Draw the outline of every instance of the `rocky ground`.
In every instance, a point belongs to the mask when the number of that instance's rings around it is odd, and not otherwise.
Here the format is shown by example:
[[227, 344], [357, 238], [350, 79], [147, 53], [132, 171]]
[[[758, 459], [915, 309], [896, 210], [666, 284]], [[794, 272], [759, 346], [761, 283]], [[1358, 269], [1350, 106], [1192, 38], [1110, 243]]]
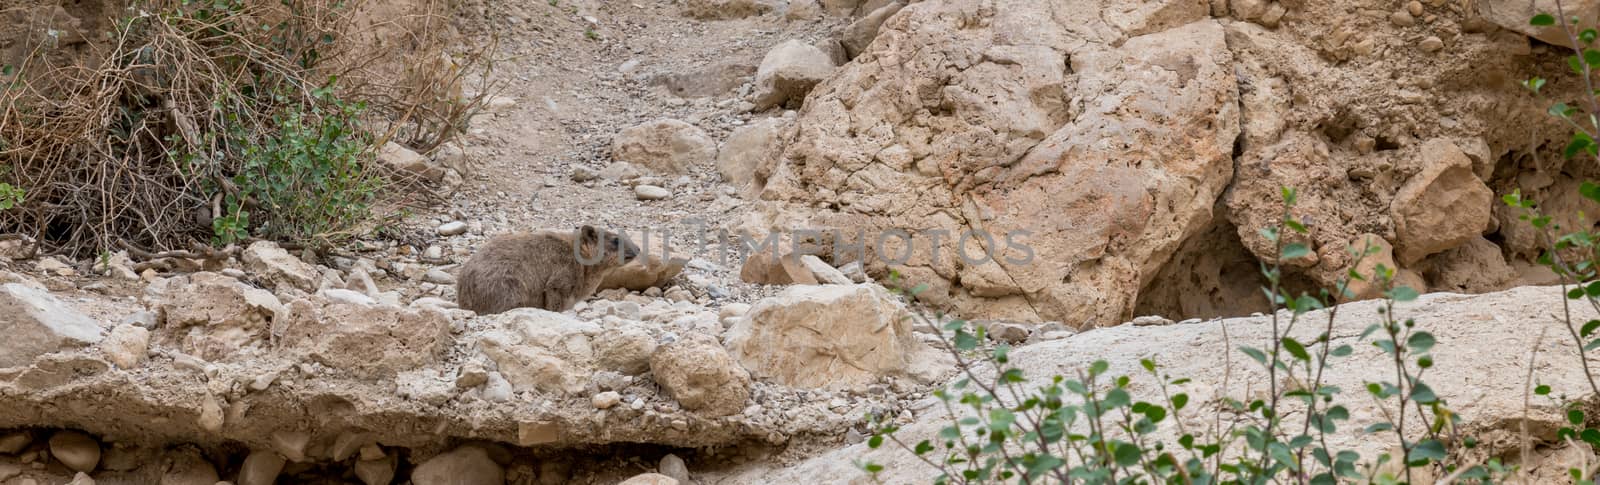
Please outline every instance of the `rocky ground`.
[[[909, 314], [945, 310], [981, 319], [996, 342], [1011, 344], [1030, 377], [1066, 373], [1098, 357], [1127, 372], [1145, 355], [1171, 364], [1211, 398], [1246, 391], [1223, 386], [1224, 326], [1237, 339], [1262, 338], [1255, 267], [1267, 249], [1254, 235], [1275, 216], [1279, 186], [1310, 180], [1302, 206], [1314, 255], [1289, 262], [1292, 284], [1312, 288], [1345, 271], [1344, 246], [1366, 241], [1414, 287], [1475, 294], [1549, 279], [1526, 262], [1534, 242], [1492, 198], [1512, 188], [1554, 195], [1589, 172], [1540, 164], [1541, 141], [1561, 134], [1529, 101], [1492, 90], [1560, 62], [1501, 2], [1112, 1], [554, 0], [547, 2], [464, 2], [455, 27], [473, 42], [498, 41], [497, 91], [463, 140], [426, 155], [386, 146], [384, 161], [431, 178], [446, 200], [333, 254], [297, 253], [263, 242], [215, 256], [182, 254], [138, 262], [121, 253], [88, 262], [39, 255], [30, 240], [0, 239], [0, 402], [0, 483], [543, 483], [862, 483], [851, 461], [862, 455], [892, 464], [891, 484], [927, 479], [906, 457], [863, 449], [867, 415], [909, 425], [908, 433], [932, 433], [942, 416], [927, 394], [955, 372], [929, 326], [912, 325]], [[587, 224], [629, 231], [654, 255], [610, 275], [600, 295], [563, 314], [527, 309], [483, 317], [454, 307], [456, 267], [495, 234]], [[1441, 338], [1441, 394], [1465, 406], [1469, 424], [1493, 431], [1520, 411], [1526, 350], [1542, 342], [1553, 355], [1571, 350], [1524, 330], [1550, 324], [1551, 289], [1527, 288], [1483, 296], [1432, 295], [1409, 307]], [[1007, 266], [778, 253], [738, 258], [738, 237], [801, 227], [856, 229], [1035, 230], [1038, 264]], [[909, 306], [884, 288], [891, 270], [931, 287]], [[1543, 381], [1580, 389], [1572, 367], [1541, 364]], [[1370, 323], [1372, 303], [1354, 304], [1348, 334]], [[1355, 364], [1336, 379], [1355, 390], [1368, 376]], [[1552, 208], [1583, 208], [1586, 201], [1555, 199]], [[1541, 453], [1565, 450], [1541, 435]]]

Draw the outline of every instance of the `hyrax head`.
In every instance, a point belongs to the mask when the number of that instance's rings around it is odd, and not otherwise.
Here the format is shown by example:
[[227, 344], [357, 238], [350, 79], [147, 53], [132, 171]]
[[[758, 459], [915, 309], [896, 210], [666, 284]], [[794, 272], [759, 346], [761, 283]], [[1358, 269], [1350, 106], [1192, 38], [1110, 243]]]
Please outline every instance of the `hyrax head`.
[[576, 249], [580, 257], [580, 261], [586, 264], [596, 264], [616, 266], [632, 260], [640, 254], [640, 249], [628, 239], [620, 236], [613, 232], [596, 228], [590, 225], [583, 225], [576, 230]]

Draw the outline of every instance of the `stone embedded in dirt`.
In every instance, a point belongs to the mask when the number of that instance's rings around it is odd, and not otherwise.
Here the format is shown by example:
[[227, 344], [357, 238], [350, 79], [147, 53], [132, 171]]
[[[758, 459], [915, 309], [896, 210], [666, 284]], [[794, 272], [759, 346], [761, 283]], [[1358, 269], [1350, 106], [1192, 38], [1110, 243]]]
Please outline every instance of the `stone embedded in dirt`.
[[1493, 192], [1474, 174], [1472, 163], [1465, 153], [1448, 140], [1436, 139], [1423, 144], [1420, 154], [1422, 171], [1408, 179], [1400, 188], [1389, 208], [1395, 227], [1396, 258], [1401, 264], [1409, 265], [1429, 255], [1457, 247], [1481, 235], [1489, 226], [1492, 215]]
[[56, 298], [46, 291], [14, 283], [0, 284], [0, 327], [7, 330], [5, 338], [0, 340], [0, 368], [27, 365], [41, 355], [95, 344], [104, 338], [103, 330], [97, 321]]
[[647, 169], [659, 174], [675, 174], [686, 173], [694, 167], [705, 165], [713, 161], [717, 154], [717, 144], [703, 130], [688, 123], [673, 119], [663, 119], [637, 125], [623, 130], [614, 137], [612, 144], [612, 157], [616, 160], [630, 163]]
[[1136, 326], [1162, 326], [1175, 324], [1172, 320], [1158, 315], [1146, 315], [1142, 316], [1136, 317], [1128, 322]]
[[621, 402], [621, 395], [614, 391], [607, 391], [598, 393], [591, 398], [591, 404], [597, 409], [609, 409], [615, 406]]
[[639, 178], [641, 174], [639, 170], [634, 164], [621, 161], [616, 161], [607, 165], [599, 172], [601, 176], [608, 180], [617, 181], [625, 181]]
[[442, 180], [444, 173], [444, 168], [425, 157], [397, 143], [391, 141], [385, 144], [379, 151], [377, 156], [380, 163], [391, 168], [401, 175], [419, 177], [424, 180], [436, 183]]
[[147, 356], [150, 337], [150, 331], [140, 326], [125, 324], [113, 328], [107, 337], [100, 342], [100, 347], [107, 359], [120, 368], [125, 369], [137, 368], [144, 362]]
[[214, 465], [192, 450], [187, 450], [173, 454], [160, 479], [159, 485], [216, 485], [220, 479], [219, 475]]
[[728, 347], [741, 364], [758, 378], [796, 387], [850, 389], [863, 388], [883, 376], [915, 375], [924, 380], [943, 370], [935, 351], [918, 341], [912, 332], [910, 313], [883, 288], [873, 284], [854, 285], [793, 286], [774, 297], [761, 300], [727, 334]]
[[311, 265], [292, 255], [271, 241], [258, 241], [247, 247], [243, 252], [241, 258], [250, 272], [263, 280], [279, 287], [287, 286], [310, 292], [316, 289], [319, 272], [315, 266]]
[[792, 21], [818, 19], [822, 14], [822, 5], [816, 0], [790, 0], [784, 14], [785, 19]]
[[456, 283], [456, 277], [453, 275], [443, 270], [435, 268], [426, 272], [423, 279], [427, 282], [442, 285], [452, 285]]
[[829, 15], [851, 15], [865, 0], [820, 0], [821, 5]]
[[338, 303], [326, 304], [312, 298], [293, 301], [289, 306], [292, 316], [282, 328], [280, 343], [296, 349], [311, 359], [324, 365], [369, 377], [393, 376], [398, 372], [417, 368], [435, 362], [452, 342], [450, 337], [451, 319], [439, 310], [405, 308], [389, 305], [369, 306]]
[[96, 481], [86, 473], [80, 471], [75, 474], [72, 480], [66, 483], [65, 485], [95, 485]]
[[783, 134], [792, 126], [792, 121], [781, 117], [774, 117], [759, 120], [738, 128], [732, 132], [722, 146], [717, 157], [717, 168], [723, 180], [749, 199], [757, 196], [768, 175], [763, 170], [769, 171], [781, 155]]
[[650, 360], [657, 347], [657, 341], [650, 333], [636, 326], [623, 326], [618, 328], [609, 329], [596, 336], [593, 343], [597, 365], [603, 369], [616, 371], [626, 375], [641, 375], [650, 369]]
[[74, 268], [52, 257], [43, 257], [35, 263], [35, 267], [38, 271], [56, 276], [67, 277], [75, 276], [77, 273]]
[[751, 375], [735, 361], [723, 347], [715, 342], [700, 338], [685, 338], [659, 346], [652, 357], [650, 367], [656, 383], [685, 409], [715, 417], [735, 414], [743, 410], [750, 395]]
[[240, 467], [236, 481], [237, 485], [273, 485], [286, 465], [286, 459], [274, 452], [262, 450], [253, 450], [247, 456]]
[[1422, 263], [1423, 273], [1431, 284], [1430, 290], [1463, 293], [1484, 293], [1501, 289], [1518, 277], [1517, 271], [1508, 264], [1500, 246], [1482, 237], [1477, 237], [1453, 249], [1442, 252], [1428, 258]]
[[364, 294], [355, 291], [342, 289], [326, 289], [318, 292], [318, 295], [325, 298], [334, 303], [370, 306], [378, 304], [374, 298]]
[[735, 19], [756, 16], [782, 9], [785, 3], [781, 0], [684, 0], [684, 13], [690, 17], [706, 20], [722, 20]]
[[986, 335], [989, 339], [999, 342], [1010, 344], [1017, 344], [1026, 341], [1030, 335], [1030, 329], [1026, 326], [1014, 323], [1000, 322], [985, 322], [980, 324], [985, 328]]
[[829, 77], [837, 67], [829, 56], [820, 49], [796, 40], [790, 40], [778, 45], [767, 53], [757, 71], [754, 96], [755, 109], [762, 110], [776, 106], [799, 107], [813, 87]]
[[462, 446], [452, 451], [435, 456], [419, 464], [411, 474], [411, 483], [415, 485], [503, 485], [505, 481], [504, 469], [490, 457], [484, 449], [474, 446]]
[[463, 148], [454, 143], [446, 143], [438, 147], [433, 154], [433, 159], [435, 163], [448, 169], [456, 171], [458, 176], [473, 174], [473, 168], [470, 157]]
[[272, 432], [269, 437], [273, 448], [279, 455], [292, 462], [306, 462], [306, 455], [305, 451], [310, 441], [310, 435], [307, 431], [282, 429]]
[[570, 177], [573, 181], [581, 183], [592, 181], [600, 178], [601, 176], [599, 172], [591, 168], [584, 166], [576, 166], [572, 168]]
[[622, 288], [634, 291], [642, 291], [648, 288], [662, 286], [681, 273], [688, 260], [684, 255], [677, 253], [664, 235], [646, 233], [641, 237], [632, 237], [632, 241], [642, 252], [641, 257], [630, 260], [622, 266], [612, 269], [603, 276], [599, 289], [603, 290], [617, 288]]
[[5, 454], [14, 455], [20, 452], [33, 442], [32, 433], [26, 430], [17, 430], [0, 435], [0, 454]]
[[646, 185], [642, 184], [634, 187], [634, 191], [637, 199], [647, 201], [663, 200], [671, 197], [672, 192], [668, 189], [652, 185]]
[[882, 24], [905, 6], [903, 2], [895, 1], [878, 8], [852, 23], [841, 33], [840, 44], [845, 48], [848, 59], [854, 59], [869, 46], [876, 36]]
[[1585, 29], [1596, 28], [1596, 20], [1600, 15], [1600, 0], [1482, 0], [1477, 3], [1477, 16], [1502, 28], [1529, 36], [1548, 44], [1566, 46], [1570, 41], [1560, 22], [1545, 26], [1535, 26], [1530, 23], [1531, 18], [1537, 13], [1555, 14], [1559, 3], [1568, 18], [1578, 18], [1580, 22], [1572, 27], [1572, 32], [1579, 32]]
[[630, 478], [617, 485], [681, 485], [680, 481], [666, 475], [654, 473], [645, 473]]
[[584, 390], [595, 356], [591, 336], [598, 336], [602, 330], [595, 323], [580, 321], [569, 315], [530, 308], [521, 308], [493, 316], [497, 329], [486, 332], [478, 339], [477, 347], [490, 359], [494, 361], [499, 372], [516, 391], [533, 391], [560, 394], [579, 394]]
[[395, 456], [391, 455], [371, 460], [358, 460], [353, 467], [355, 475], [366, 485], [391, 485], [396, 475], [397, 460]]
[[681, 483], [692, 483], [687, 467], [683, 459], [670, 453], [662, 457], [659, 463], [658, 468], [659, 473], [667, 476]]
[[776, 254], [777, 250], [771, 249], [752, 253], [745, 260], [739, 274], [741, 280], [747, 283], [774, 285], [787, 285], [791, 284], [812, 285], [819, 284], [816, 276], [800, 259], [799, 255], [792, 253], [785, 253], [780, 256]]
[[838, 269], [821, 260], [817, 255], [806, 254], [800, 256], [800, 261], [812, 274], [815, 279], [821, 284], [844, 285], [849, 285], [855, 283], [842, 272]]
[[451, 221], [440, 225], [436, 231], [439, 235], [448, 237], [461, 235], [466, 233], [470, 227], [465, 222], [457, 221]]
[[101, 447], [98, 441], [84, 433], [73, 430], [65, 430], [54, 433], [48, 440], [50, 455], [72, 470], [83, 472], [92, 472], [97, 466], [101, 457]]

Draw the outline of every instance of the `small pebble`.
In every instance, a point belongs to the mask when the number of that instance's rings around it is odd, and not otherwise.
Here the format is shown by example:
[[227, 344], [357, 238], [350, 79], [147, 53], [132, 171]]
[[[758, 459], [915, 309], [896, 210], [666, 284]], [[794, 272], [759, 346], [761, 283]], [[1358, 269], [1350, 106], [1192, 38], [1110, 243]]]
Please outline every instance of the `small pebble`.
[[1421, 41], [1419, 45], [1422, 50], [1426, 52], [1436, 52], [1442, 49], [1444, 45], [1442, 39], [1435, 36], [1431, 36]]
[[686, 464], [683, 459], [673, 454], [669, 453], [662, 458], [658, 466], [659, 473], [675, 479], [681, 484], [686, 484], [690, 483], [690, 476]]
[[467, 224], [459, 221], [452, 221], [441, 225], [437, 229], [438, 234], [442, 236], [456, 236], [466, 233], [468, 228]]
[[671, 192], [664, 188], [651, 185], [639, 185], [634, 188], [636, 197], [640, 200], [649, 201], [666, 199], [671, 196]]
[[621, 398], [620, 394], [614, 391], [605, 391], [597, 394], [593, 396], [592, 401], [593, 406], [598, 409], [608, 409], [613, 407], [621, 402]]
[[1397, 11], [1390, 15], [1389, 19], [1391, 24], [1398, 27], [1409, 27], [1416, 24], [1414, 16], [1404, 11]]

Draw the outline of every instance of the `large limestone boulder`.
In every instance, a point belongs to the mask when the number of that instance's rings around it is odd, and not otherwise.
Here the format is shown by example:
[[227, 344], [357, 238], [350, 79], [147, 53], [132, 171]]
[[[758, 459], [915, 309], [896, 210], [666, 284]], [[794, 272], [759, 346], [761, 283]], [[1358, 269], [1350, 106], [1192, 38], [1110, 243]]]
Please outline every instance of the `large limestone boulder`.
[[651, 357], [650, 368], [657, 384], [685, 409], [698, 412], [708, 416], [726, 416], [738, 413], [743, 410], [750, 395], [751, 375], [735, 361], [723, 347], [710, 339], [692, 336], [660, 346]]
[[681, 174], [692, 167], [710, 163], [717, 155], [717, 144], [700, 128], [678, 120], [664, 119], [637, 125], [623, 130], [613, 139], [612, 154], [614, 159], [644, 167], [661, 174]]
[[916, 339], [912, 332], [912, 316], [887, 290], [874, 284], [792, 287], [777, 296], [759, 301], [727, 333], [728, 346], [735, 358], [757, 377], [790, 386], [808, 388], [860, 388], [883, 377], [917, 374], [926, 380], [943, 369], [937, 365], [939, 354]]
[[1390, 205], [1396, 233], [1397, 259], [1403, 264], [1410, 264], [1430, 255], [1457, 247], [1481, 236], [1491, 224], [1494, 194], [1473, 171], [1470, 159], [1458, 148], [1448, 141], [1434, 140], [1422, 146], [1423, 170], [1406, 181]]
[[259, 351], [268, 342], [271, 328], [286, 323], [289, 317], [288, 309], [271, 292], [250, 286], [230, 277], [215, 273], [200, 272], [157, 281], [146, 288], [146, 304], [156, 312], [159, 322], [158, 341], [207, 360], [218, 360], [244, 350]]
[[796, 40], [790, 40], [776, 46], [766, 54], [756, 74], [754, 102], [757, 110], [782, 105], [798, 107], [815, 85], [826, 79], [837, 68], [828, 54], [815, 47]]
[[[796, 132], [761, 197], [798, 207], [824, 204], [837, 210], [805, 209], [815, 227], [837, 227], [852, 235], [859, 229], [874, 237], [896, 228], [930, 233], [913, 237], [910, 246], [892, 237], [865, 262], [869, 274], [881, 278], [892, 269], [931, 289], [918, 297], [971, 318], [1062, 321], [1074, 326], [1111, 325], [1131, 317], [1138, 289], [1152, 278], [1184, 239], [1205, 229], [1217, 199], [1232, 176], [1232, 147], [1239, 132], [1238, 87], [1223, 27], [1200, 11], [1176, 16], [1163, 7], [1181, 2], [1150, 2], [1125, 14], [1139, 18], [1160, 14], [1171, 28], [1131, 38], [1089, 6], [1018, 0], [984, 4], [930, 0], [906, 6], [881, 27], [870, 49], [815, 88], [799, 117]], [[963, 248], [973, 261], [956, 257]]]
[[27, 365], [40, 355], [92, 345], [104, 338], [104, 331], [97, 321], [66, 304], [43, 290], [17, 283], [0, 284], [0, 327], [7, 330], [5, 338], [0, 340], [0, 368]]

